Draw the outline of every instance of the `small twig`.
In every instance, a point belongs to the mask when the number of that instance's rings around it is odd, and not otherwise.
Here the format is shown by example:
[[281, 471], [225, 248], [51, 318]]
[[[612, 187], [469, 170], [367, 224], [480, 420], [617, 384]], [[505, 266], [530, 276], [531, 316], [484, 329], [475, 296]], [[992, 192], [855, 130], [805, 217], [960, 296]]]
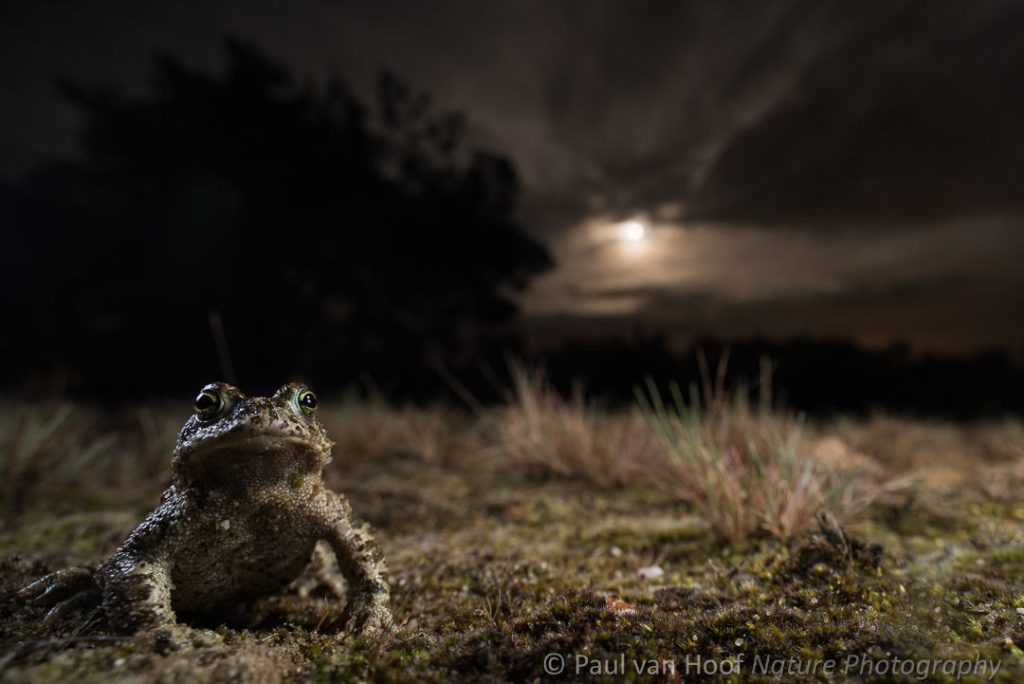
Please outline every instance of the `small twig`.
[[208, 313], [209, 324], [216, 348], [221, 369], [224, 380], [230, 384], [237, 385], [237, 378], [236, 378], [221, 315], [218, 309], [211, 309]]
[[697, 360], [705, 399], [710, 410], [713, 399], [713, 388], [710, 377], [710, 373], [705, 352], [702, 345], [698, 345], [696, 349]]
[[433, 369], [454, 394], [461, 400], [478, 416], [483, 415], [485, 412], [483, 405], [461, 381], [451, 372], [440, 358], [433, 358], [429, 361]]
[[767, 415], [771, 411], [773, 403], [772, 391], [773, 371], [773, 364], [771, 358], [764, 354], [760, 356], [759, 381], [759, 407], [762, 415]]
[[320, 618], [316, 626], [313, 631], [314, 633], [318, 633], [323, 626], [330, 614], [330, 606], [328, 605], [326, 600], [322, 600], [322, 608]]
[[715, 389], [715, 398], [716, 404], [723, 405], [725, 400], [725, 383], [731, 352], [731, 346], [726, 346], [722, 351], [717, 363]]

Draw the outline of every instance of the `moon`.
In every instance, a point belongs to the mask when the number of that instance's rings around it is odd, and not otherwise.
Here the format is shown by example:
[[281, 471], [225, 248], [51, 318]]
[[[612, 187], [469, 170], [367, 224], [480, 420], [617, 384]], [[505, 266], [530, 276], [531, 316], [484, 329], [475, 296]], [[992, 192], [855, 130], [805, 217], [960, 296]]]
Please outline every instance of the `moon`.
[[619, 238], [622, 242], [635, 244], [644, 242], [647, 237], [648, 228], [645, 223], [639, 220], [628, 220], [619, 224], [618, 229], [618, 234]]

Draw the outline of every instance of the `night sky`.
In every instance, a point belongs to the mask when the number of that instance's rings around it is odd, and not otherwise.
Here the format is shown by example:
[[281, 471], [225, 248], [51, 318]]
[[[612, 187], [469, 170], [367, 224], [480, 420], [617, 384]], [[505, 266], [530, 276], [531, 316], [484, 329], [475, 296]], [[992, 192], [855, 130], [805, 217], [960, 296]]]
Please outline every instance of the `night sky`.
[[[1024, 4], [1017, 2], [560, 2], [336, 2], [303, 0], [289, 3], [233, 2], [5, 2], [0, 27], [0, 83], [4, 102], [0, 135], [0, 176], [14, 180], [45, 158], [75, 155], [78, 117], [52, 86], [56, 75], [143, 89], [154, 50], [170, 52], [199, 67], [218, 68], [225, 33], [251, 41], [312, 80], [337, 72], [363, 93], [379, 67], [389, 67], [432, 94], [438, 106], [465, 111], [475, 140], [511, 155], [523, 179], [523, 224], [549, 247], [559, 267], [534, 282], [525, 296], [523, 326], [532, 343], [660, 330], [680, 345], [698, 335], [845, 338], [873, 348], [904, 340], [918, 351], [964, 354], [994, 347], [1024, 357], [1024, 87]], [[643, 237], [629, 233], [630, 221], [642, 226]]]

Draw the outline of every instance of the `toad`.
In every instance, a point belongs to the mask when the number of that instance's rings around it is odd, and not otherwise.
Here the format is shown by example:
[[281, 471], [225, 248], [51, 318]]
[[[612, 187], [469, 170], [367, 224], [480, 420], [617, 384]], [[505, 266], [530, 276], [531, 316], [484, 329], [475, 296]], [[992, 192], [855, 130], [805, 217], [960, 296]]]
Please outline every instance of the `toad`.
[[390, 627], [389, 592], [383, 565], [369, 529], [355, 519], [345, 498], [325, 487], [321, 471], [330, 460], [332, 444], [317, 416], [318, 398], [307, 386], [292, 383], [279, 388], [271, 397], [248, 397], [228, 383], [213, 383], [202, 388], [195, 400], [194, 412], [182, 428], [171, 458], [172, 482], [157, 506], [95, 571], [85, 568], [62, 569], [23, 588], [22, 596], [51, 606], [48, 622], [91, 603], [99, 603], [110, 627], [125, 632], [151, 631], [177, 642], [187, 639], [191, 629], [179, 623], [177, 613], [217, 615], [251, 599], [274, 594], [296, 579], [309, 563], [319, 539], [327, 542], [347, 583], [347, 603], [341, 619], [347, 632], [373, 634]]

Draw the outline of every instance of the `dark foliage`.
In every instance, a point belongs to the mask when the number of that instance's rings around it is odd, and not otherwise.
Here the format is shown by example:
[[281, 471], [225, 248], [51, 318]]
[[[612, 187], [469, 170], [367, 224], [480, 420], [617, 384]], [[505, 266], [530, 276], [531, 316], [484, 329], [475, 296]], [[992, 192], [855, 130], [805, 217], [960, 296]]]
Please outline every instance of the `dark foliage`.
[[438, 364], [455, 368], [506, 344], [504, 327], [516, 311], [511, 295], [551, 262], [543, 248], [525, 236], [516, 222], [517, 178], [508, 159], [469, 147], [461, 114], [436, 114], [427, 99], [387, 73], [380, 76], [374, 106], [365, 106], [337, 79], [320, 86], [300, 85], [286, 71], [251, 46], [229, 39], [227, 67], [221, 75], [195, 71], [171, 57], [157, 57], [152, 93], [139, 99], [63, 81], [61, 88], [85, 112], [84, 157], [80, 162], [50, 164], [17, 187], [0, 187], [0, 219], [4, 228], [2, 370], [8, 381], [58, 382], [75, 393], [97, 395], [156, 393], [194, 387], [235, 370], [248, 388], [271, 387], [292, 376], [336, 386], [369, 375], [384, 386], [418, 387]]

